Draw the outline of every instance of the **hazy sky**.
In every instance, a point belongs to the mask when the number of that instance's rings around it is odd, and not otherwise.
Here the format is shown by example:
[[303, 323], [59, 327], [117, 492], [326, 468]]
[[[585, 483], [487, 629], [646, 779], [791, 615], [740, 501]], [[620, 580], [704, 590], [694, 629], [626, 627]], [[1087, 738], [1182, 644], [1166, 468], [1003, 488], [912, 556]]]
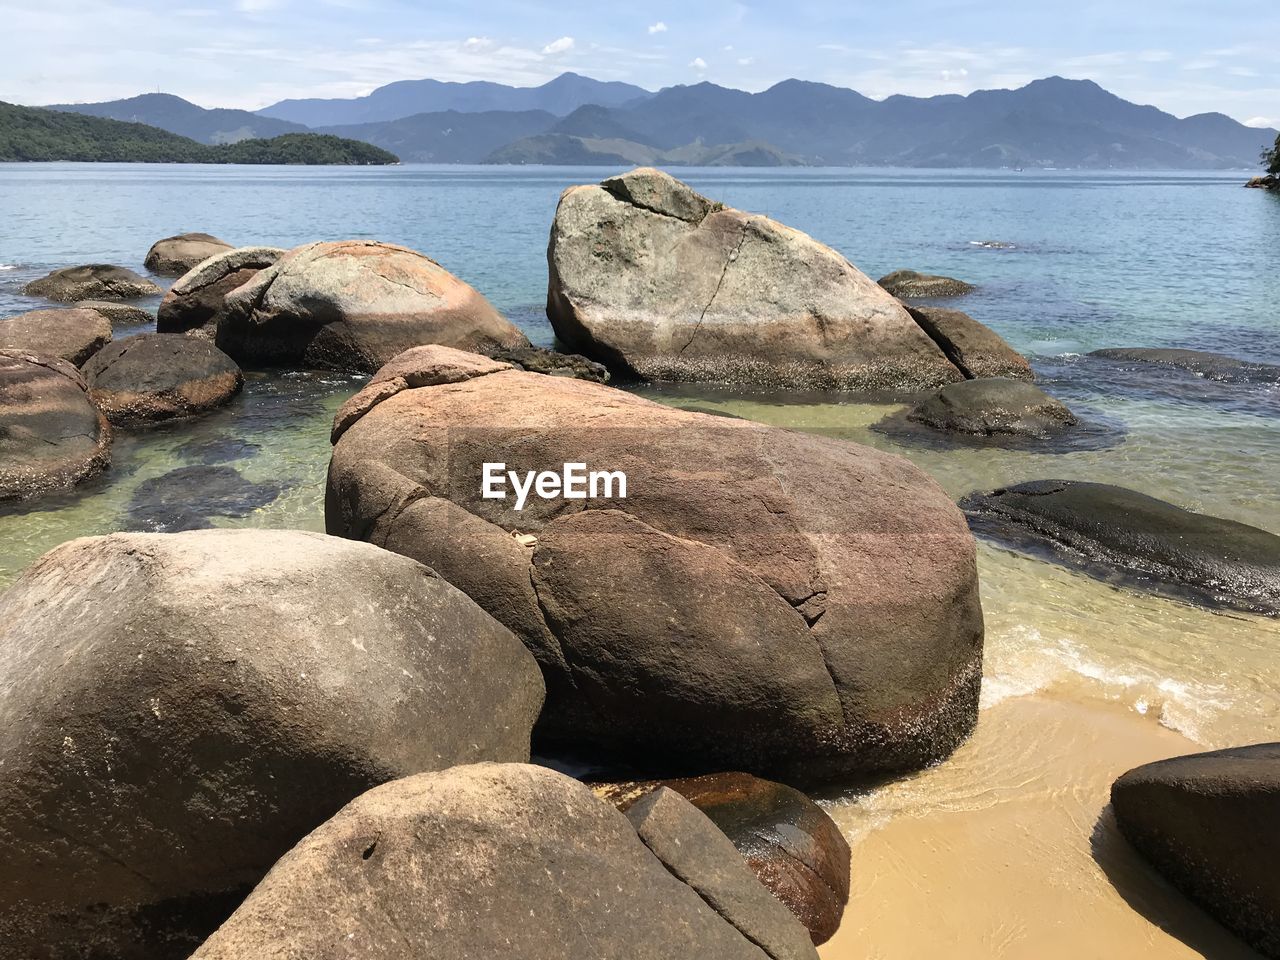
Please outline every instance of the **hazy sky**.
[[1156, 105], [1180, 116], [1216, 109], [1257, 125], [1280, 125], [1280, 5], [1259, 0], [1116, 0], [1049, 5], [1040, 0], [899, 0], [872, 4], [835, 0], [616, 3], [576, 0], [537, 4], [515, 0], [413, 3], [402, 0], [0, 0], [0, 100], [32, 104], [112, 99], [160, 89], [206, 105], [257, 108], [290, 96], [357, 96], [389, 81], [427, 77], [534, 85], [569, 69], [602, 79], [622, 79], [650, 88], [704, 80], [755, 91], [791, 76], [848, 86], [876, 98], [895, 93], [922, 95], [1018, 85], [1051, 74], [1093, 79], [1127, 99]]

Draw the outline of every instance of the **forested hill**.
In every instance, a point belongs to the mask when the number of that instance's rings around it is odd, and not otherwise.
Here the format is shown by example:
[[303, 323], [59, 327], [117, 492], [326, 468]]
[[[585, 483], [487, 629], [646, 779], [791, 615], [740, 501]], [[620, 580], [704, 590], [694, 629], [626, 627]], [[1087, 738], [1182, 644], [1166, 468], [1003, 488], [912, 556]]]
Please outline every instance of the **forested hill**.
[[399, 162], [394, 154], [372, 145], [329, 135], [296, 132], [267, 140], [251, 139], [220, 146], [207, 145], [148, 125], [0, 103], [0, 161], [45, 161], [332, 165], [385, 165]]

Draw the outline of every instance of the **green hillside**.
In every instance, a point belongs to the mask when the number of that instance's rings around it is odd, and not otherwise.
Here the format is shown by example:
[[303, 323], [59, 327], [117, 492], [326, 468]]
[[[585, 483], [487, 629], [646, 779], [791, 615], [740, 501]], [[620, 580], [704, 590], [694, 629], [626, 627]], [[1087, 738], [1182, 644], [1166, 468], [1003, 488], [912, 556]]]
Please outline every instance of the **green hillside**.
[[392, 164], [399, 161], [395, 155], [371, 145], [327, 135], [300, 133], [287, 134], [268, 140], [242, 140], [230, 145], [210, 146], [151, 126], [77, 114], [18, 106], [0, 102], [0, 161], [46, 161], [336, 165]]

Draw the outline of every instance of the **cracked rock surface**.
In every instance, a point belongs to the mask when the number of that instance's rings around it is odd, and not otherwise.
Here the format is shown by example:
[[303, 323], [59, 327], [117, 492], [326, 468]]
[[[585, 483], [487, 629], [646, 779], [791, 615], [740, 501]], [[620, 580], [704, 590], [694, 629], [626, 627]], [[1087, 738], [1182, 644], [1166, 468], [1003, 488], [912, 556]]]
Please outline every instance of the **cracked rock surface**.
[[361, 793], [387, 780], [479, 761], [527, 762], [531, 728], [543, 700], [543, 685], [533, 659], [515, 637], [457, 590], [416, 562], [362, 544], [305, 532], [215, 530], [175, 534], [122, 534], [71, 541], [39, 559], [0, 598], [0, 843], [0, 933], [7, 956], [70, 960], [92, 956], [120, 960], [185, 959], [291, 846]]
[[296, 846], [274, 868], [227, 923], [196, 952], [192, 960], [313, 960], [320, 957], [357, 956], [371, 960], [406, 960], [427, 956], [463, 960], [617, 957], [652, 960], [697, 956], [700, 960], [817, 960], [803, 926], [757, 882], [723, 834], [675, 791], [661, 791], [632, 808], [630, 819], [596, 797], [582, 784], [550, 769], [526, 765], [485, 763], [407, 778], [366, 792]]
[[112, 432], [105, 416], [92, 404], [84, 378], [72, 364], [59, 358], [13, 350], [0, 350], [0, 501], [31, 499], [68, 488], [101, 472], [109, 464]]
[[[955, 504], [934, 481], [903, 458], [858, 445], [674, 409], [598, 384], [530, 373], [446, 348], [429, 347], [400, 359], [339, 412], [325, 503], [328, 532], [372, 542], [426, 562], [515, 632], [536, 655], [548, 683], [548, 701], [538, 731], [548, 745], [631, 759], [665, 775], [737, 769], [798, 783], [920, 767], [952, 752], [974, 723], [981, 669], [982, 627], [972, 538]], [[493, 461], [524, 474], [578, 463], [627, 475], [627, 499], [530, 499], [521, 512], [513, 501], [482, 498], [483, 464]]]
[[622, 371], [655, 380], [743, 384], [761, 387], [916, 392], [965, 378], [898, 301], [831, 248], [772, 219], [717, 205], [660, 170], [638, 169], [594, 186], [573, 186], [562, 195], [550, 236], [548, 314], [559, 338], [567, 346]]
[[472, 351], [528, 346], [527, 338], [474, 289], [423, 254], [404, 247], [371, 241], [319, 242], [296, 248], [225, 296], [225, 312], [218, 324], [216, 344], [243, 366], [296, 366], [371, 373], [405, 350], [423, 344], [439, 344]]
[[210, 340], [216, 337], [218, 325], [225, 311], [225, 299], [228, 294], [252, 280], [260, 271], [274, 265], [287, 251], [269, 247], [246, 247], [228, 250], [200, 263], [178, 279], [166, 294], [157, 312], [157, 331], [163, 333], [183, 333], [196, 332]]

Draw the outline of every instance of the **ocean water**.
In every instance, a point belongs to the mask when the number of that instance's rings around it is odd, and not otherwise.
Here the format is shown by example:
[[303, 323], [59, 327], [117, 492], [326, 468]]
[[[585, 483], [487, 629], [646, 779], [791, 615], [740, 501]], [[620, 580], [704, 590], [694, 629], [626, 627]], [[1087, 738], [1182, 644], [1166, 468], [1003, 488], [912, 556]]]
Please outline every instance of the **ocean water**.
[[[645, 388], [654, 398], [869, 443], [911, 457], [955, 495], [1031, 479], [1074, 478], [1120, 483], [1185, 506], [1280, 532], [1280, 386], [1215, 384], [1179, 371], [1147, 371], [1083, 356], [1107, 346], [1180, 346], [1280, 364], [1280, 198], [1242, 188], [1244, 174], [801, 170], [686, 170], [679, 174], [714, 199], [780, 219], [834, 246], [873, 278], [903, 266], [958, 276], [980, 287], [957, 305], [993, 327], [1032, 359], [1043, 385], [1109, 434], [1109, 445], [1065, 453], [914, 445], [871, 428], [897, 407], [842, 398], [745, 396], [706, 390]], [[290, 246], [318, 239], [374, 238], [419, 248], [477, 287], [541, 344], [553, 340], [544, 313], [546, 236], [560, 191], [570, 184], [600, 180], [604, 169], [407, 166], [363, 169], [0, 164], [0, 317], [45, 305], [20, 295], [22, 284], [60, 265], [109, 261], [137, 268], [153, 240], [182, 231], [208, 231], [235, 243]], [[1208, 746], [1280, 737], [1280, 622], [1213, 612], [1137, 593], [984, 542], [979, 555], [988, 628], [985, 706], [1050, 687], [1116, 702]], [[192, 423], [118, 439], [112, 471], [75, 494], [0, 514], [0, 588], [45, 550], [72, 537], [157, 524], [148, 483], [182, 467], [207, 471], [164, 496], [194, 511], [218, 508], [215, 525], [321, 527], [329, 418], [359, 382], [341, 376], [252, 377], [243, 396], [227, 409]]]

